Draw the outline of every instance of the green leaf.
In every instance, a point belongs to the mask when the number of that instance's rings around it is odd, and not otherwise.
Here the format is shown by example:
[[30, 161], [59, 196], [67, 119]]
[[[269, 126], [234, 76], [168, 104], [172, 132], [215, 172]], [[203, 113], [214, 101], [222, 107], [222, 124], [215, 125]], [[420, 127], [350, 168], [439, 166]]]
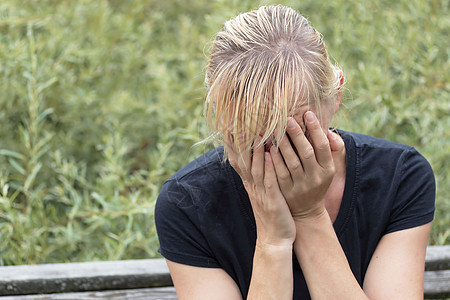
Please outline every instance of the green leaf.
[[2, 155], [16, 158], [23, 161], [24, 159], [25, 161], [25, 156], [23, 154], [13, 151], [5, 149], [0, 149], [0, 155]]
[[36, 122], [39, 123], [46, 118], [46, 117], [54, 112], [54, 109], [52, 108], [48, 108], [45, 110], [41, 113], [40, 113], [36, 119]]
[[55, 77], [54, 77], [39, 85], [38, 86], [36, 89], [36, 93], [39, 94], [45, 89], [49, 87], [53, 84], [59, 80]]
[[32, 170], [32, 171], [26, 179], [25, 183], [24, 184], [24, 188], [25, 190], [29, 190], [30, 187], [34, 181], [38, 173], [42, 166], [42, 165], [39, 161], [34, 167]]
[[18, 171], [21, 175], [25, 175], [25, 173], [26, 173], [24, 168], [20, 165], [19, 164], [17, 161], [12, 158], [8, 159], [9, 162], [14, 169]]

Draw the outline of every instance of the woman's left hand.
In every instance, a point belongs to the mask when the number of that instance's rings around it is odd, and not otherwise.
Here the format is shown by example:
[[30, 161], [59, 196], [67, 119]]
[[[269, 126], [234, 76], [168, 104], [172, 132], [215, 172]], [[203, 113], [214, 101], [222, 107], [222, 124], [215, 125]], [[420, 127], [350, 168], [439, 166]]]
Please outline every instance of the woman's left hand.
[[[289, 118], [287, 126], [287, 133], [280, 142], [278, 151], [273, 145], [270, 150], [280, 189], [287, 202], [294, 220], [298, 220], [317, 216], [325, 212], [325, 208], [324, 197], [330, 185], [335, 174], [335, 167], [331, 153], [330, 145], [327, 136], [323, 131], [317, 118], [313, 112], [307, 111], [304, 116], [306, 128], [309, 133], [309, 138], [306, 137], [300, 126], [294, 118]], [[289, 137], [292, 142], [292, 146]]]

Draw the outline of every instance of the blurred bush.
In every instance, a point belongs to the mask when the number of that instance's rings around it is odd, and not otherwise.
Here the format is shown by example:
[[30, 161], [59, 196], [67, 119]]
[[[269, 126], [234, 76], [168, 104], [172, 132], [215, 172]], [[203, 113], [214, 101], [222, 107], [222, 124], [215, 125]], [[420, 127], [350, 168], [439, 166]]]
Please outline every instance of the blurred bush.
[[[154, 203], [162, 183], [180, 167], [214, 145], [191, 146], [208, 135], [202, 119], [202, 103], [205, 93], [203, 82], [207, 45], [226, 19], [269, 2], [263, 1], [226, 1], [190, 0], [182, 1], [136, 0], [131, 2], [116, 0], [59, 1], [55, 0], [3, 0], [0, 4], [0, 175], [0, 265], [142, 258], [157, 256], [158, 245], [153, 222]], [[348, 82], [343, 108], [334, 122], [341, 128], [373, 135], [415, 146], [432, 164], [438, 184], [437, 210], [430, 243], [446, 245], [450, 241], [449, 149], [450, 108], [449, 35], [448, 1], [350, 1], [281, 1], [303, 13], [324, 36], [330, 53], [343, 68]]]

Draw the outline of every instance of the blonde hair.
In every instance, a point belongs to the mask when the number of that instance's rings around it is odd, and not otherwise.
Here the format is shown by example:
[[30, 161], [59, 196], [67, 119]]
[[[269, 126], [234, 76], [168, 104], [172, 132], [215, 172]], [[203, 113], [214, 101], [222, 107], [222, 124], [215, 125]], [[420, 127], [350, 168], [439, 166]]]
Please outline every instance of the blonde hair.
[[[270, 140], [277, 145], [285, 133], [288, 116], [294, 115], [299, 106], [306, 103], [320, 112], [320, 103], [329, 103], [335, 100], [340, 87], [339, 69], [331, 63], [321, 35], [310, 24], [306, 19], [293, 9], [282, 6], [263, 6], [257, 10], [242, 14], [226, 22], [214, 40], [208, 62], [205, 81], [208, 88], [208, 92], [204, 109], [207, 122], [217, 136], [221, 136], [224, 144], [241, 153], [250, 150]], [[254, 143], [261, 133], [262, 137], [260, 144]]]

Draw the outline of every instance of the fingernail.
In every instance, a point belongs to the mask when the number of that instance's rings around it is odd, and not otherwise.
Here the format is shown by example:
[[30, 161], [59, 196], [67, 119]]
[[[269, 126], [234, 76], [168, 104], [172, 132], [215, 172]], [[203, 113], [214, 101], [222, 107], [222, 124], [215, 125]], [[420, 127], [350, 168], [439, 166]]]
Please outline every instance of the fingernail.
[[307, 122], [311, 123], [314, 122], [314, 116], [313, 112], [309, 111], [308, 110], [305, 114], [305, 118]]
[[333, 137], [334, 139], [338, 139], [341, 140], [339, 135], [335, 132], [333, 132]]
[[293, 129], [295, 126], [295, 122], [293, 118], [290, 118], [289, 117], [287, 126], [289, 129]]
[[270, 153], [266, 152], [265, 153], [265, 161], [270, 161], [271, 160]]
[[330, 134], [331, 139], [335, 140], [336, 139], [336, 135], [330, 130], [328, 130], [329, 132], [329, 136]]

